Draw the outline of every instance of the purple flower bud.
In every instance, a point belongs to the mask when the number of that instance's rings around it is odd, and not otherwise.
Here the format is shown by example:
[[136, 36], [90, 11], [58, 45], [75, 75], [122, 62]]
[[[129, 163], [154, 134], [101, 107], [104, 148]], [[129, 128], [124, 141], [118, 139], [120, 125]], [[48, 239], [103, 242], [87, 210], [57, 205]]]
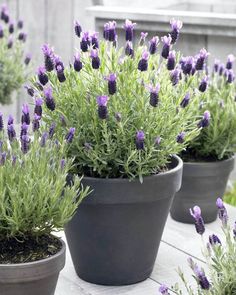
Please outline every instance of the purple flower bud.
[[129, 56], [133, 57], [134, 55], [133, 45], [132, 42], [128, 41], [127, 42], [125, 48], [125, 53], [128, 57]]
[[30, 145], [30, 137], [29, 139], [28, 135], [23, 135], [21, 139], [21, 149], [24, 154], [25, 154], [29, 151]]
[[193, 270], [194, 270], [196, 266], [196, 262], [195, 264], [192, 258], [193, 257], [188, 257], [187, 261], [189, 265], [189, 267]]
[[235, 76], [233, 70], [231, 69], [227, 71], [227, 81], [226, 79], [227, 83], [231, 84], [229, 83], [231, 83], [235, 80]]
[[90, 37], [91, 39], [92, 48], [94, 49], [98, 49], [99, 47], [98, 33], [99, 34], [98, 32], [93, 32]]
[[170, 22], [172, 30], [170, 34], [171, 38], [172, 38], [171, 43], [171, 44], [175, 44], [177, 41], [178, 40], [180, 31], [182, 27], [182, 22], [179, 20], [172, 19]]
[[175, 66], [175, 51], [170, 51], [167, 59], [167, 69], [170, 70], [174, 70]]
[[213, 246], [219, 244], [217, 245], [221, 245], [221, 242], [217, 235], [213, 235], [215, 234], [209, 236], [209, 243]]
[[199, 86], [199, 91], [203, 93], [204, 92], [206, 91], [208, 84], [208, 78], [206, 75], [202, 80]]
[[201, 120], [200, 121], [197, 126], [199, 127], [197, 128], [204, 128], [209, 126], [210, 122], [210, 113], [209, 111], [205, 111], [203, 116]]
[[42, 46], [42, 50], [44, 55], [44, 59], [45, 67], [48, 72], [53, 71], [54, 67], [54, 52], [52, 48], [47, 44], [45, 44]]
[[107, 40], [111, 42], [117, 41], [116, 40], [117, 36], [116, 31], [116, 23], [115, 21], [111, 21], [107, 23], [104, 26], [104, 30], [103, 35], [106, 41]]
[[184, 74], [186, 75], [190, 75], [193, 67], [194, 65], [194, 58], [192, 56], [188, 56], [187, 58], [186, 56], [182, 65], [182, 69]]
[[74, 57], [74, 69], [76, 72], [80, 72], [83, 66], [81, 61], [80, 60], [80, 56], [78, 52]]
[[11, 49], [13, 46], [13, 37], [11, 36], [9, 36], [7, 45], [8, 49]]
[[233, 54], [229, 54], [231, 55], [228, 55], [226, 65], [226, 69], [230, 70], [231, 69], [233, 68], [233, 63], [235, 59], [234, 55]]
[[184, 133], [183, 131], [179, 133], [176, 138], [177, 143], [181, 143], [180, 144], [184, 143], [185, 135], [185, 131]]
[[0, 131], [3, 131], [4, 128], [3, 115], [0, 111]]
[[39, 130], [40, 126], [40, 121], [41, 117], [35, 113], [34, 116], [33, 123], [32, 121], [32, 126], [33, 132], [37, 132], [35, 131]]
[[117, 112], [115, 114], [115, 119], [118, 121], [116, 122], [120, 122], [122, 118], [121, 113]]
[[158, 136], [156, 137], [154, 142], [156, 146], [159, 146], [161, 142], [161, 138], [162, 137]]
[[4, 36], [4, 31], [2, 25], [0, 23], [0, 38], [3, 38]]
[[21, 127], [20, 138], [21, 140], [23, 135], [27, 135], [28, 130], [29, 126], [30, 125], [28, 125], [24, 122]]
[[17, 158], [14, 154], [12, 157], [12, 166], [15, 166], [16, 164]]
[[23, 20], [18, 20], [17, 25], [18, 29], [22, 29], [24, 25]]
[[27, 53], [24, 60], [25, 65], [28, 65], [30, 62], [32, 58], [32, 57], [31, 53]]
[[40, 83], [44, 86], [48, 83], [49, 80], [47, 74], [46, 75], [46, 71], [45, 67], [41, 66], [40, 66], [37, 71], [38, 78]]
[[107, 104], [108, 100], [108, 96], [99, 96], [97, 97], [98, 111], [98, 115], [100, 119], [107, 119], [108, 115]]
[[53, 91], [51, 87], [49, 86], [48, 88], [44, 89], [45, 100], [46, 106], [47, 106], [49, 110], [54, 111], [55, 109], [55, 105], [56, 107], [55, 103], [52, 93]]
[[28, 94], [32, 97], [34, 96], [34, 89], [26, 85], [23, 87], [26, 89]]
[[65, 138], [68, 143], [71, 143], [73, 140], [75, 132], [75, 128], [70, 128], [68, 134], [67, 132], [66, 138]]
[[62, 125], [64, 127], [68, 126], [67, 125], [65, 117], [62, 115], [60, 115], [61, 126]]
[[66, 164], [66, 160], [64, 159], [63, 158], [60, 162], [61, 171], [62, 170], [64, 170]]
[[39, 97], [40, 98], [36, 98], [35, 100], [35, 104], [34, 113], [38, 115], [40, 118], [42, 115], [42, 111], [43, 99]]
[[141, 71], [147, 71], [148, 67], [148, 63], [149, 53], [146, 51], [145, 50], [142, 54], [142, 58], [140, 60], [138, 64], [138, 69]]
[[193, 218], [194, 218], [195, 222], [195, 227], [198, 234], [203, 235], [203, 234], [205, 231], [205, 227], [203, 219], [201, 215], [201, 211], [200, 207], [196, 206], [194, 206], [193, 209], [194, 210], [190, 209], [190, 213]]
[[41, 147], [45, 147], [46, 143], [47, 140], [49, 136], [47, 132], [43, 132], [42, 137], [41, 135], [40, 145]]
[[14, 22], [12, 21], [10, 21], [9, 26], [9, 32], [11, 35], [14, 31]]
[[30, 124], [30, 119], [29, 106], [27, 104], [23, 104], [22, 109], [22, 113], [21, 122], [22, 124], [25, 123], [28, 125]]
[[92, 60], [92, 68], [95, 69], [99, 69], [100, 65], [100, 59], [98, 55], [98, 51], [96, 49], [92, 49], [90, 53], [90, 56]]
[[9, 115], [8, 120], [8, 125], [10, 125], [14, 123], [14, 119], [12, 115]]
[[140, 37], [139, 44], [142, 45], [145, 43], [145, 40], [148, 35], [148, 33], [146, 32], [141, 32]]
[[163, 295], [169, 295], [171, 294], [167, 291], [169, 290], [167, 286], [163, 284], [159, 287], [159, 292]]
[[66, 77], [65, 76], [63, 67], [61, 65], [57, 65], [56, 68], [57, 75], [59, 82], [63, 83], [64, 82], [66, 81]]
[[222, 76], [225, 68], [224, 65], [225, 64], [220, 64], [219, 67], [219, 75]]
[[160, 84], [158, 83], [155, 87], [151, 85], [148, 87], [150, 92], [150, 99], [149, 101], [151, 106], [153, 107], [157, 107], [159, 100], [159, 94], [160, 88]]
[[175, 69], [172, 71], [171, 70], [170, 77], [171, 81], [173, 86], [177, 85], [180, 79], [180, 76], [181, 70], [177, 68]]
[[81, 49], [83, 52], [87, 52], [90, 45], [91, 44], [89, 32], [83, 32], [82, 35], [82, 37], [80, 45]]
[[216, 205], [218, 209], [218, 214], [219, 218], [222, 222], [223, 225], [226, 226], [228, 221], [228, 214], [223, 202], [221, 198], [218, 198], [216, 202]]
[[214, 72], [217, 73], [219, 71], [220, 61], [216, 59], [215, 58], [213, 69], [214, 67]]
[[107, 77], [105, 78], [108, 82], [108, 91], [110, 95], [112, 95], [116, 93], [117, 90], [116, 77], [117, 79], [116, 74], [113, 73], [111, 74]]
[[27, 34], [23, 32], [20, 32], [18, 36], [18, 40], [23, 41], [21, 42], [26, 42], [27, 36]]
[[0, 166], [3, 166], [5, 164], [7, 155], [6, 152], [4, 152], [0, 154]]
[[6, 4], [3, 4], [1, 8], [1, 19], [6, 23], [8, 23], [10, 18], [9, 15], [9, 13], [8, 8]]
[[196, 278], [198, 282], [198, 283], [203, 290], [209, 290], [210, 288], [210, 284], [203, 270], [201, 269], [197, 266], [196, 266], [194, 270], [195, 276], [196, 274]]
[[169, 35], [170, 36], [165, 36], [161, 38], [162, 43], [163, 41], [163, 46], [161, 54], [162, 57], [166, 59], [168, 58], [171, 44], [172, 40], [171, 36]]
[[205, 61], [207, 58], [209, 54], [204, 47], [203, 49], [201, 49], [199, 54], [196, 57], [196, 67], [195, 65], [196, 70], [203, 70]]
[[16, 138], [16, 134], [13, 124], [9, 124], [7, 127], [8, 137], [10, 142], [11, 142]]
[[159, 44], [159, 38], [156, 36], [154, 36], [149, 42], [149, 53], [152, 55], [156, 53], [158, 44]]
[[75, 21], [74, 28], [76, 36], [80, 38], [81, 37], [82, 29], [82, 28], [78, 21]]
[[50, 127], [49, 130], [49, 138], [52, 139], [52, 138], [55, 133], [56, 124], [57, 123], [53, 122]]
[[181, 107], [184, 108], [189, 104], [190, 98], [190, 93], [187, 93], [183, 99], [180, 104]]
[[136, 23], [133, 23], [129, 20], [127, 18], [123, 27], [125, 30], [125, 37], [126, 41], [131, 41], [133, 40], [134, 32], [134, 28], [136, 25]]
[[137, 130], [136, 137], [136, 146], [137, 150], [142, 150], [144, 149], [144, 145], [145, 135], [143, 131], [139, 130], [138, 132]]

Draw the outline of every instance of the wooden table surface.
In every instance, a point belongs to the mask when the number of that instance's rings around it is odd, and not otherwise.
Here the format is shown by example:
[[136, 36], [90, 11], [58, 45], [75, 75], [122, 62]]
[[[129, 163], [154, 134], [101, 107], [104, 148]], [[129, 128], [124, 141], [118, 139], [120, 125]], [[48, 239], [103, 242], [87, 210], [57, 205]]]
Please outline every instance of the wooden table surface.
[[[159, 290], [160, 283], [164, 283], [169, 287], [177, 282], [181, 283], [181, 282], [176, 271], [179, 266], [185, 272], [187, 279], [195, 285], [190, 268], [188, 266], [187, 259], [190, 255], [199, 265], [204, 265], [204, 260], [201, 252], [202, 246], [202, 240], [200, 236], [196, 234], [194, 225], [183, 224], [175, 221], [169, 216], [167, 221], [158, 253], [154, 269], [149, 279], [140, 283], [132, 285], [119, 287], [107, 286], [101, 286], [88, 283], [78, 278], [74, 270], [71, 258], [67, 247], [67, 259], [66, 264], [60, 275], [55, 295], [137, 295], [159, 295]], [[214, 222], [206, 225], [205, 241], [207, 241], [209, 234], [215, 233], [222, 236], [220, 220]], [[232, 225], [236, 219], [236, 208], [227, 205], [228, 214], [230, 218], [229, 221]], [[188, 294], [184, 292], [183, 294]]]

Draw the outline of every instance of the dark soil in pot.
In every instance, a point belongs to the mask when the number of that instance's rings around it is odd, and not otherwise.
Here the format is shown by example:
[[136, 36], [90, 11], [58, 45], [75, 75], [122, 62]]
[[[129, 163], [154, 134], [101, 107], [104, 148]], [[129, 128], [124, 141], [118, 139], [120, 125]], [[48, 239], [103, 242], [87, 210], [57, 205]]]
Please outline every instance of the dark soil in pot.
[[172, 157], [171, 170], [149, 177], [145, 177], [142, 185], [138, 180], [130, 181], [127, 179], [110, 179], [84, 178], [83, 185], [89, 185], [93, 190], [90, 196], [84, 199], [72, 220], [66, 228], [66, 234], [75, 269], [78, 275], [85, 280], [94, 283], [106, 285], [122, 285], [135, 283], [144, 280], [149, 277], [153, 269], [162, 234], [173, 198], [176, 191], [180, 189], [182, 174], [182, 161], [177, 157]]
[[[6, 242], [1, 243], [0, 250], [0, 295], [54, 295], [59, 273], [65, 264], [65, 243], [57, 238], [45, 235], [37, 240], [33, 239], [28, 239], [23, 242], [15, 241], [13, 239]], [[16, 263], [9, 263], [9, 261], [19, 262], [22, 261], [30, 261], [32, 262]], [[9, 249], [7, 252], [7, 245]]]
[[209, 223], [215, 221], [217, 217], [216, 201], [218, 197], [223, 197], [229, 176], [234, 166], [234, 157], [220, 161], [184, 162], [183, 171], [182, 187], [176, 195], [171, 208], [171, 215], [174, 220], [185, 223], [195, 223], [188, 210], [196, 205], [198, 205], [201, 209], [205, 223]]

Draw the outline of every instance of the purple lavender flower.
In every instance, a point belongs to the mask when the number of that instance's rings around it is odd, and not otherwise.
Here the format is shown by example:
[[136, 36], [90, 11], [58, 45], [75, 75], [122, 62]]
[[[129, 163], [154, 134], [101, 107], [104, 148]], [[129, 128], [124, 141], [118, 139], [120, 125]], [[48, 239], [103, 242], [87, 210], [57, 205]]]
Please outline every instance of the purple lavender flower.
[[145, 135], [143, 131], [142, 130], [138, 130], [140, 131], [137, 131], [136, 136], [136, 146], [137, 150], [144, 150], [144, 145]]
[[217, 235], [213, 234], [209, 236], [209, 242], [212, 246], [217, 245], [221, 245], [221, 242]]
[[32, 57], [31, 53], [27, 53], [24, 60], [25, 65], [28, 65], [30, 62], [32, 58]]
[[195, 276], [196, 274], [196, 278], [198, 282], [198, 283], [203, 290], [209, 290], [210, 288], [210, 284], [203, 270], [201, 269], [197, 266], [196, 266], [194, 270]]
[[203, 93], [204, 92], [206, 91], [208, 84], [208, 78], [209, 77], [205, 76], [200, 83], [199, 87], [199, 91]]
[[116, 74], [112, 73], [107, 77], [105, 78], [108, 82], [108, 91], [110, 95], [112, 95], [116, 93], [117, 89], [117, 85], [116, 81], [117, 77]]
[[87, 52], [91, 43], [89, 32], [83, 32], [82, 35], [82, 37], [80, 45], [81, 49], [83, 52]]
[[80, 60], [80, 56], [78, 52], [74, 57], [74, 69], [76, 72], [80, 72], [83, 66], [81, 61]]
[[42, 50], [44, 55], [44, 61], [45, 67], [48, 72], [53, 71], [54, 67], [54, 52], [52, 48], [47, 44], [45, 44], [42, 46]]
[[220, 61], [216, 59], [215, 58], [213, 69], [214, 67], [214, 72], [217, 73], [219, 71]]
[[3, 115], [0, 111], [0, 131], [3, 131], [4, 128]]
[[184, 108], [189, 104], [190, 98], [190, 93], [186, 93], [185, 97], [183, 99], [180, 104], [181, 107]]
[[24, 25], [23, 20], [18, 20], [17, 25], [18, 29], [22, 29]]
[[136, 23], [132, 23], [132, 21], [131, 21], [127, 19], [126, 19], [125, 23], [123, 27], [125, 30], [125, 37], [126, 41], [131, 41], [133, 40], [134, 32], [134, 28], [136, 25]]
[[233, 63], [235, 59], [234, 55], [233, 54], [229, 54], [231, 55], [228, 55], [226, 65], [226, 69], [230, 70], [231, 69], [233, 68]]
[[180, 79], [180, 76], [181, 70], [177, 68], [175, 69], [172, 71], [171, 70], [170, 77], [171, 81], [173, 86], [177, 85]]
[[92, 49], [90, 53], [90, 56], [92, 60], [92, 68], [95, 69], [99, 69], [100, 65], [100, 59], [98, 55], [98, 51], [96, 49]]
[[27, 34], [23, 32], [20, 32], [18, 36], [18, 40], [23, 41], [21, 42], [26, 42], [27, 36]]
[[14, 119], [12, 115], [9, 115], [8, 120], [8, 125], [10, 125], [14, 123]]
[[159, 42], [159, 38], [158, 36], [154, 36], [149, 42], [149, 53], [152, 55], [156, 53]]
[[49, 130], [49, 138], [52, 139], [54, 134], [55, 134], [56, 123], [54, 122], [53, 122], [50, 127]]
[[34, 89], [33, 88], [28, 86], [29, 85], [25, 85], [24, 87], [29, 95], [32, 97], [34, 96]]
[[196, 72], [196, 65], [194, 63], [191, 71], [191, 75], [193, 76]]
[[107, 119], [108, 115], [107, 105], [108, 101], [108, 96], [99, 96], [97, 97], [98, 111], [98, 115], [100, 119]]
[[163, 46], [161, 54], [162, 57], [166, 59], [168, 58], [171, 44], [172, 40], [171, 36], [169, 35], [167, 36], [165, 36], [161, 38], [162, 43], [163, 41]]
[[56, 65], [55, 68], [57, 73], [57, 77], [59, 81], [60, 82], [62, 83], [66, 81], [66, 78], [64, 72], [64, 67], [60, 64]]
[[233, 70], [231, 69], [229, 70], [227, 70], [227, 78], [226, 82], [230, 84], [231, 83], [235, 80], [235, 76]]
[[1, 19], [6, 23], [8, 23], [10, 18], [9, 15], [9, 13], [8, 8], [6, 4], [3, 4], [1, 8]]
[[175, 51], [170, 51], [167, 59], [167, 69], [170, 70], [174, 70], [175, 66]]
[[8, 49], [11, 49], [13, 46], [13, 37], [11, 36], [9, 36], [7, 45]]
[[122, 117], [121, 113], [117, 112], [115, 114], [115, 118], [117, 122], [120, 122], [122, 118]]
[[159, 93], [160, 89], [160, 85], [159, 83], [155, 86], [150, 85], [149, 88], [148, 86], [150, 93], [150, 99], [149, 101], [151, 106], [153, 107], [157, 107], [159, 100]]
[[60, 164], [61, 171], [62, 170], [64, 170], [66, 164], [66, 160], [65, 159], [61, 159]]
[[29, 139], [28, 135], [23, 135], [21, 139], [21, 149], [23, 153], [24, 154], [25, 154], [29, 151], [30, 145], [30, 137]]
[[49, 136], [47, 132], [43, 132], [42, 137], [41, 135], [40, 145], [41, 147], [45, 147], [46, 146], [46, 142]]
[[9, 124], [7, 127], [7, 131], [9, 140], [11, 142], [16, 138], [16, 134], [13, 124]]
[[76, 36], [80, 38], [81, 37], [82, 29], [82, 28], [78, 21], [75, 21], [74, 28]]
[[4, 36], [4, 31], [2, 25], [0, 23], [0, 38], [3, 38]]
[[75, 128], [70, 128], [68, 134], [67, 132], [66, 138], [65, 138], [68, 143], [71, 143], [73, 140], [75, 132]]
[[40, 66], [37, 71], [38, 78], [40, 83], [44, 86], [48, 83], [49, 80], [47, 74], [46, 75], [46, 71], [45, 67], [41, 66]]
[[91, 39], [92, 48], [94, 49], [98, 49], [99, 47], [98, 33], [99, 34], [98, 32], [93, 32], [90, 37]]
[[138, 69], [141, 71], [146, 71], [148, 69], [148, 65], [149, 53], [146, 51], [145, 50], [142, 54], [142, 56], [138, 64]]
[[62, 126], [65, 127], [67, 126], [66, 120], [64, 116], [62, 115], [60, 115], [60, 121]]
[[33, 132], [37, 132], [35, 131], [39, 130], [40, 126], [40, 121], [41, 117], [35, 113], [34, 116], [33, 123], [32, 121], [32, 126]]
[[27, 135], [28, 131], [29, 125], [28, 125], [24, 122], [21, 126], [20, 139], [21, 139], [23, 135]]
[[117, 41], [116, 40], [117, 36], [116, 29], [116, 23], [115, 21], [111, 21], [107, 23], [104, 26], [104, 30], [103, 35], [106, 41], [107, 40], [111, 42]]
[[54, 111], [55, 109], [55, 101], [52, 94], [53, 91], [51, 87], [49, 86], [48, 88], [44, 89], [44, 93], [46, 106], [47, 106], [49, 110]]
[[218, 214], [219, 218], [222, 222], [223, 225], [226, 226], [228, 221], [228, 214], [223, 202], [221, 198], [218, 198], [216, 202], [216, 205], [218, 209]]
[[28, 125], [30, 124], [30, 115], [29, 106], [27, 104], [23, 104], [22, 109], [22, 113], [21, 122], [22, 124], [25, 123]]
[[167, 286], [163, 284], [162, 284], [159, 289], [159, 292], [163, 295], [169, 295], [171, 294], [167, 291], [169, 290]]
[[126, 43], [125, 49], [125, 53], [128, 57], [129, 56], [133, 57], [134, 55], [133, 45], [132, 42], [128, 41]]
[[40, 98], [36, 98], [35, 100], [35, 104], [34, 113], [38, 115], [40, 118], [42, 115], [42, 111], [43, 99], [39, 97]]
[[199, 54], [196, 57], [196, 64], [195, 66], [196, 70], [203, 70], [205, 61], [207, 58], [209, 54], [204, 47], [203, 49], [201, 49]]
[[179, 20], [172, 19], [170, 22], [172, 30], [170, 34], [171, 38], [172, 38], [171, 43], [171, 44], [175, 44], [177, 41], [178, 40], [180, 31], [182, 27], [182, 22]]
[[190, 75], [192, 70], [194, 66], [194, 58], [192, 56], [188, 56], [187, 58], [186, 56], [182, 64], [182, 69], [184, 74], [186, 75]]
[[198, 234], [203, 235], [204, 231], [205, 233], [205, 228], [204, 221], [201, 215], [201, 211], [200, 207], [196, 206], [194, 206], [192, 211], [192, 209], [190, 209], [190, 213], [193, 218], [194, 218], [195, 222], [195, 227]]
[[5, 164], [7, 155], [6, 152], [4, 152], [0, 154], [0, 166], [3, 166]]
[[209, 111], [205, 111], [203, 116], [201, 120], [200, 121], [197, 126], [199, 127], [197, 128], [204, 128], [209, 126], [210, 122], [210, 116], [211, 118], [210, 113]]
[[148, 33], [146, 32], [141, 32], [140, 37], [139, 44], [142, 45], [145, 43], [145, 40], [148, 35]]
[[160, 136], [158, 136], [156, 137], [154, 142], [156, 146], [159, 146], [161, 142], [161, 140], [162, 140]]
[[177, 143], [181, 143], [180, 144], [184, 143], [185, 137], [185, 132], [182, 131], [177, 135], [176, 139]]
[[219, 75], [222, 76], [224, 72], [225, 69], [224, 64], [220, 64], [219, 67]]
[[9, 33], [12, 34], [14, 31], [14, 22], [12, 21], [10, 21], [8, 31], [9, 29]]

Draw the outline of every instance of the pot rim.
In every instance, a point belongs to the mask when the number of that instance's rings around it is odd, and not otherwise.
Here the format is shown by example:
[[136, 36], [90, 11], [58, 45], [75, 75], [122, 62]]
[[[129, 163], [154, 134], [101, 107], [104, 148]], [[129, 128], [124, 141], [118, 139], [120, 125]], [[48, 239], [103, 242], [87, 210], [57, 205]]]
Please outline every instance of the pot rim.
[[62, 246], [60, 250], [55, 254], [47, 258], [46, 258], [31, 262], [20, 263], [8, 264], [1, 264], [0, 262], [0, 267], [1, 269], [6, 268], [6, 269], [15, 268], [23, 268], [32, 267], [35, 265], [39, 266], [39, 265], [51, 262], [53, 260], [55, 260], [62, 255], [63, 255], [66, 250], [66, 245], [64, 241], [61, 238], [57, 237], [56, 238], [61, 241]]
[[217, 165], [221, 163], [225, 163], [230, 162], [235, 160], [235, 154], [233, 155], [229, 158], [223, 160], [211, 161], [199, 161], [193, 162], [189, 161], [187, 162], [183, 161], [183, 163], [185, 166], [187, 165], [191, 166], [190, 165], [194, 166], [193, 165], [199, 166], [201, 165], [205, 165], [212, 166]]
[[[182, 169], [183, 165], [183, 162], [181, 158], [177, 155], [171, 155], [172, 162], [174, 160], [178, 161], [177, 162], [177, 164], [175, 167], [163, 172], [160, 172], [160, 173], [147, 176], [144, 176], [143, 178], [143, 182], [145, 182], [145, 180], [149, 180], [155, 177], [161, 177], [169, 175], [174, 174], [178, 171]], [[124, 182], [133, 182], [138, 181], [139, 183], [139, 178], [132, 179], [126, 178], [103, 178], [95, 177], [83, 176], [83, 179], [86, 180], [90, 180], [94, 182], [99, 182], [104, 181], [112, 183], [116, 183], [121, 181]]]

